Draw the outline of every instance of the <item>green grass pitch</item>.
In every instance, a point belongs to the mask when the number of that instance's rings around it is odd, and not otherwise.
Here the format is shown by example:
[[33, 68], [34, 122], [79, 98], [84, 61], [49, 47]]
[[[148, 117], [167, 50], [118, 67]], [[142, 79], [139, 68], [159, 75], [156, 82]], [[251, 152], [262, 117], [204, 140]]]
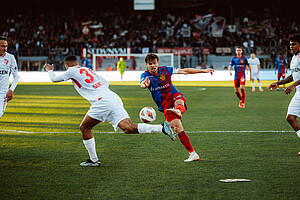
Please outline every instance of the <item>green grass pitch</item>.
[[[83, 145], [79, 125], [89, 107], [89, 102], [79, 96], [72, 85], [51, 84], [47, 85], [34, 85], [26, 84], [18, 86], [14, 94], [14, 98], [8, 105], [5, 113], [0, 121], [0, 189], [1, 199], [185, 199], [298, 199], [300, 195], [300, 157], [296, 155], [300, 149], [300, 140], [285, 120], [286, 111], [292, 95], [287, 96], [281, 91], [251, 92], [251, 88], [246, 87], [246, 109], [238, 109], [238, 101], [231, 87], [193, 86], [180, 86], [176, 87], [186, 96], [188, 108], [183, 118], [183, 125], [195, 149], [201, 155], [198, 162], [186, 163], [182, 161], [188, 157], [188, 153], [177, 139], [173, 142], [164, 134], [127, 135], [119, 130], [115, 134], [111, 125], [107, 123], [97, 125], [93, 130], [98, 154], [103, 166], [99, 168], [80, 168], [79, 163], [87, 159], [88, 155]], [[120, 96], [133, 122], [139, 122], [138, 113], [143, 106], [151, 106], [157, 109], [148, 90], [141, 89], [136, 85], [113, 85], [109, 87]], [[222, 183], [219, 179], [242, 178], [253, 180], [250, 182]], [[163, 115], [159, 112], [155, 123], [163, 123]]]

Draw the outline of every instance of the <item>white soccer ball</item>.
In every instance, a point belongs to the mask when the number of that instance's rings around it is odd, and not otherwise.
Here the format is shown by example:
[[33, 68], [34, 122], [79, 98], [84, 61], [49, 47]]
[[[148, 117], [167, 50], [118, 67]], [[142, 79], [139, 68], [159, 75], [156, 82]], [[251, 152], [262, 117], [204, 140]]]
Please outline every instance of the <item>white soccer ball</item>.
[[155, 121], [156, 117], [156, 111], [151, 107], [145, 107], [140, 111], [139, 116], [142, 122], [146, 123], [150, 123], [154, 121]]

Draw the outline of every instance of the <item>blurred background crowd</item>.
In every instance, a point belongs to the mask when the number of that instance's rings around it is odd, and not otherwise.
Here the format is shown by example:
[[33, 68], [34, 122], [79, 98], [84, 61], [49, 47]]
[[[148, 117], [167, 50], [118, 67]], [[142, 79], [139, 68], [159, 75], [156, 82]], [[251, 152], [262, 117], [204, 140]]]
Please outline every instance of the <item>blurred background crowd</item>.
[[[171, 48], [176, 47], [193, 47], [195, 56], [199, 56], [202, 47], [209, 47], [210, 54], [216, 54], [216, 47], [230, 47], [232, 56], [234, 52], [234, 47], [238, 45], [243, 46], [244, 54], [248, 54], [253, 51], [257, 54], [275, 56], [280, 52], [288, 53], [288, 46], [287, 39], [290, 34], [299, 32], [299, 20], [296, 13], [293, 14], [293, 9], [287, 10], [288, 5], [284, 6], [276, 5], [271, 0], [260, 4], [253, 5], [249, 2], [245, 6], [238, 2], [228, 5], [217, 0], [209, 1], [198, 1], [194, 0], [184, 1], [165, 0], [157, 3], [155, 11], [136, 11], [132, 9], [132, 1], [122, 1], [114, 0], [108, 4], [94, 1], [84, 3], [76, 1], [63, 6], [59, 1], [45, 1], [37, 0], [30, 3], [23, 3], [14, 9], [7, 9], [0, 18], [0, 34], [7, 36], [9, 40], [9, 51], [18, 57], [29, 56], [46, 56], [60, 63], [65, 54], [81, 55], [82, 48], [131, 48], [131, 53], [144, 53], [144, 48], [156, 53], [156, 48], [161, 47]], [[181, 3], [186, 1], [186, 6]]]

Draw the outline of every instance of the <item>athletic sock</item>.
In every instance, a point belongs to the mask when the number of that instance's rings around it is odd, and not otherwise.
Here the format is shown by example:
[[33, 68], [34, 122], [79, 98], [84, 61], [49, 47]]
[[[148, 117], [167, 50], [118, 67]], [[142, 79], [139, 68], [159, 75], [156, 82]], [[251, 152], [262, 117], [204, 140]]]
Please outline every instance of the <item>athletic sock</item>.
[[153, 125], [142, 123], [138, 123], [138, 133], [140, 134], [144, 134], [156, 132], [162, 132], [162, 130], [163, 126], [161, 125]]
[[245, 102], [245, 97], [246, 97], [245, 93], [245, 89], [241, 89], [241, 100], [244, 104]]
[[89, 154], [90, 158], [90, 160], [92, 160], [94, 162], [98, 161], [98, 159], [95, 147], [95, 142], [94, 137], [88, 140], [83, 140], [83, 142]]
[[250, 83], [252, 84], [252, 89], [255, 89], [255, 83], [254, 82]]
[[235, 92], [237, 97], [241, 100], [241, 95], [239, 91]]
[[258, 83], [259, 89], [262, 89], [261, 84], [261, 82]]
[[299, 130], [297, 131], [296, 132], [297, 135], [300, 139], [300, 130]]
[[186, 110], [185, 106], [180, 104], [179, 103], [176, 107], [176, 109], [180, 110], [181, 111], [181, 115], [182, 113], [183, 115]]
[[183, 145], [189, 152], [190, 153], [192, 153], [194, 150], [190, 142], [190, 139], [189, 138], [184, 131], [183, 131], [179, 133], [178, 136], [180, 140]]

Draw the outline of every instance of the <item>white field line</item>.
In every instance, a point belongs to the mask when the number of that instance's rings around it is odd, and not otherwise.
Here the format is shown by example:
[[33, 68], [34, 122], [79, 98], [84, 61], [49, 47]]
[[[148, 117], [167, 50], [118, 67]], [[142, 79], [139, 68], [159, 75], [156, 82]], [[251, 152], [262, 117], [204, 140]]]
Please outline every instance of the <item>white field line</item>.
[[[295, 131], [282, 131], [264, 130], [259, 131], [261, 130], [256, 131], [252, 130], [248, 130], [250, 131], [184, 131], [187, 133], [290, 133]], [[33, 133], [31, 134], [38, 133], [45, 134], [66, 133], [80, 133], [80, 131], [70, 132], [36, 132], [20, 131], [16, 130], [0, 129], [0, 132], [8, 132], [25, 133]], [[124, 133], [122, 132], [112, 132], [100, 131], [96, 131], [92, 133]]]

